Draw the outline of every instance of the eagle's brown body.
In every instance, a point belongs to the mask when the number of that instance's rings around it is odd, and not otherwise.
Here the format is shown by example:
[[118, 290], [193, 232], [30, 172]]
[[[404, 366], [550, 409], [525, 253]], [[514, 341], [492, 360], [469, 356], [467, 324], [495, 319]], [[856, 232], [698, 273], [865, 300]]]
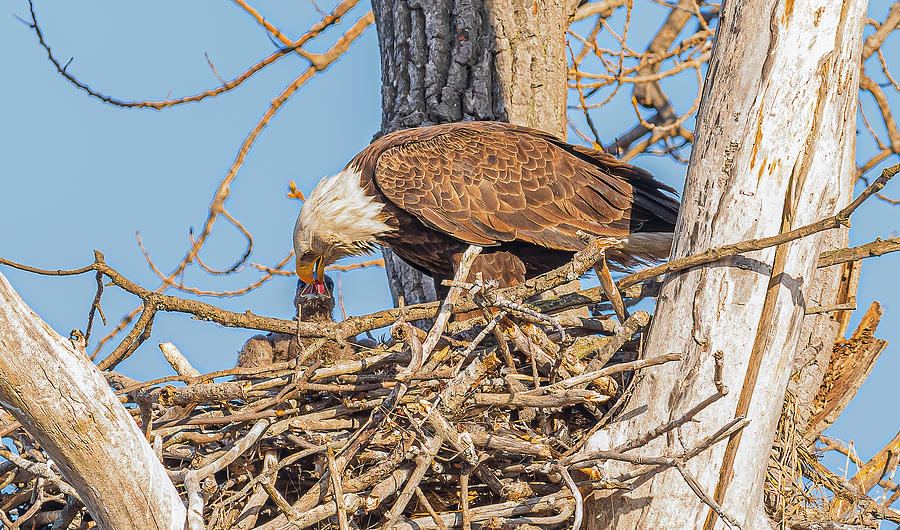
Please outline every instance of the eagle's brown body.
[[[355, 157], [345, 169], [359, 172], [364, 193], [383, 205], [382, 218], [392, 230], [377, 236], [378, 242], [389, 247], [411, 265], [439, 279], [452, 276], [457, 257], [470, 243], [486, 247], [475, 268], [509, 285], [561, 265], [584, 246], [584, 235], [622, 237], [637, 233], [672, 233], [679, 203], [669, 192], [674, 191], [654, 179], [650, 174], [597, 150], [571, 145], [541, 131], [499, 122], [465, 122], [403, 130], [380, 137]], [[609, 259], [624, 266], [665, 257], [669, 247], [651, 248], [646, 244], [627, 244], [608, 252]]]

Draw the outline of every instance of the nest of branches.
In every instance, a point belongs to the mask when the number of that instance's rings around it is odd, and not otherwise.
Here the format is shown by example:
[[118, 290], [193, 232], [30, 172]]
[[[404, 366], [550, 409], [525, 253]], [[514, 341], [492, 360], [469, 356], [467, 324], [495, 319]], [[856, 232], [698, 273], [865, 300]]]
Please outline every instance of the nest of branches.
[[[444, 301], [387, 310], [334, 323], [323, 317], [321, 301], [316, 301], [294, 321], [229, 312], [208, 304], [148, 291], [125, 279], [97, 254], [93, 264], [73, 271], [50, 271], [56, 275], [94, 272], [143, 300], [143, 313], [122, 344], [98, 363], [141, 427], [188, 504], [188, 527], [195, 528], [576, 528], [581, 524], [584, 497], [597, 490], [624, 490], [665, 469], [676, 469], [699, 498], [729, 524], [737, 524], [701, 487], [684, 463], [743, 428], [748, 421], [739, 415], [681, 454], [638, 456], [632, 451], [686, 423], [729, 391], [722, 381], [723, 355], [715, 355], [715, 393], [678, 418], [653, 427], [610, 449], [585, 448], [585, 442], [626, 404], [633, 375], [679, 358], [677, 354], [644, 358], [640, 338], [651, 317], [644, 310], [624, 315], [622, 298], [630, 304], [659, 292], [658, 275], [716, 261], [723, 257], [779, 244], [837, 225], [894, 174], [887, 172], [838, 215], [778, 236], [739, 243], [651, 267], [604, 284], [604, 240], [591, 241], [566, 265], [514, 287], [502, 288], [480, 277], [464, 282], [480, 247], [466, 251]], [[10, 528], [89, 528], [91, 524], [76, 493], [33, 438], [14, 421], [6, 420], [0, 434], [16, 451], [0, 450], [7, 462], [0, 466], [0, 521]], [[168, 342], [159, 346], [178, 375], [141, 383], [110, 370], [146, 340], [155, 311], [179, 311], [226, 325], [269, 331], [248, 341], [238, 367], [202, 375]], [[769, 479], [770, 506], [802, 506], [807, 517], [821, 505], [800, 486], [823, 466], [791, 431], [794, 422], [782, 421]], [[820, 267], [890, 251], [893, 241], [879, 242], [821, 254]], [[842, 352], [879, 351], [884, 345], [871, 336], [877, 319], [840, 347]], [[595, 267], [605, 286], [560, 294], [560, 287], [580, 278]], [[843, 378], [827, 376], [821, 416], [827, 416]], [[613, 479], [595, 466], [614, 461], [631, 463], [634, 469]], [[365, 332], [390, 328], [384, 342], [357, 338]], [[835, 357], [834, 367], [855, 366], [844, 353]], [[869, 502], [864, 513], [895, 517]], [[251, 346], [270, 353], [247, 361]], [[857, 507], [868, 498], [847, 489]], [[847, 484], [825, 485], [833, 493]], [[3, 260], [23, 270], [42, 271]], [[619, 319], [607, 314], [618, 306]], [[781, 513], [783, 521], [798, 514]]]
[[[160, 346], [179, 376], [143, 383], [109, 371], [108, 380], [131, 410], [178, 487], [183, 489], [195, 527], [224, 528], [338, 527], [342, 528], [571, 527], [582, 495], [596, 488], [624, 488], [628, 485], [595, 480], [580, 471], [576, 453], [621, 401], [634, 371], [679, 358], [675, 355], [641, 360], [639, 334], [649, 321], [647, 312], [635, 312], [622, 324], [598, 313], [603, 309], [585, 291], [543, 301], [546, 307], [566, 302], [570, 311], [550, 317], [538, 304], [526, 304], [487, 281], [461, 282], [478, 250], [472, 247], [434, 320], [414, 322], [415, 308], [400, 308], [383, 343], [340, 336], [338, 324], [320, 323], [320, 329], [331, 329], [331, 337], [306, 337], [273, 332], [250, 340], [295, 352], [293, 359], [207, 374], [197, 373], [169, 343]], [[0, 504], [8, 524], [26, 528], [64, 528], [82, 518], [71, 489], [55, 477], [52, 463], [24, 429], [5, 433], [22, 456], [7, 455], [30, 463], [30, 471], [7, 462]], [[591, 245], [570, 264], [521, 293], [529, 298], [568, 279], [580, 277], [603, 254], [600, 246]], [[379, 327], [384, 320], [371, 316], [358, 319], [354, 329]], [[463, 294], [477, 308], [459, 316]], [[167, 384], [181, 379], [183, 386]]]
[[[577, 451], [619, 404], [634, 371], [678, 359], [677, 354], [642, 360], [638, 335], [650, 320], [647, 312], [637, 311], [622, 323], [603, 315], [602, 295], [590, 290], [538, 300], [541, 293], [585, 274], [602, 256], [602, 245], [592, 244], [566, 266], [518, 288], [500, 290], [491, 281], [462, 282], [479, 249], [466, 252], [448, 296], [429, 320], [412, 320], [430, 313], [418, 305], [340, 322], [295, 322], [297, 334], [273, 332], [249, 340], [237, 368], [201, 375], [168, 342], [160, 347], [179, 375], [143, 383], [109, 370], [106, 378], [130, 409], [188, 503], [192, 527], [225, 528], [338, 527], [342, 528], [569, 527], [581, 509], [581, 496], [595, 488], [629, 487], [598, 480], [580, 472]], [[90, 527], [75, 495], [33, 438], [16, 425], [3, 434], [17, 449], [3, 469], [4, 487], [0, 500], [5, 524], [26, 528]], [[290, 352], [287, 360], [247, 361], [246, 351], [263, 343], [273, 352]], [[391, 318], [390, 336], [380, 343], [355, 339], [356, 334], [382, 327]], [[624, 294], [642, 298], [647, 284], [637, 284]], [[301, 320], [317, 317], [301, 307]], [[569, 308], [551, 317], [547, 308]]]
[[[896, 513], [889, 508], [899, 495], [900, 487], [889, 478], [881, 479], [883, 474], [892, 476], [896, 464], [883, 461], [877, 466], [879, 473], [873, 484], [866, 484], [860, 475], [872, 474], [866, 471], [867, 463], [858, 460], [850, 445], [822, 434], [817, 438], [822, 444], [810, 443], [797, 428], [796, 404], [789, 392], [778, 425], [765, 483], [765, 501], [767, 514], [783, 528], [799, 529], [834, 528], [839, 524], [846, 528], [879, 528], [882, 519], [900, 523]], [[825, 451], [840, 451], [862, 471], [851, 477], [839, 475], [820, 462]], [[883, 495], [867, 492], [876, 484], [882, 486]], [[895, 493], [888, 498], [888, 491]]]

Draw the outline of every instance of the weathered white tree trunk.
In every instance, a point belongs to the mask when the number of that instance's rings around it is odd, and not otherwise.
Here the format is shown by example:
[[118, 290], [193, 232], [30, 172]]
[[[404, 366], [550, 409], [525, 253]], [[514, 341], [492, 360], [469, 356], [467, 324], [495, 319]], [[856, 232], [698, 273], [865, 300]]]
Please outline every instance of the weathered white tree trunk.
[[[841, 310], [808, 315], [804, 320], [794, 366], [798, 376], [789, 383], [789, 390], [793, 392], [797, 405], [798, 427], [802, 433], [807, 427], [815, 397], [820, 387], [836, 341], [843, 338], [846, 333], [852, 310]], [[856, 282], [862, 262], [854, 264], [848, 263], [817, 270], [809, 296], [810, 305], [831, 306], [854, 302], [856, 297]], [[895, 3], [881, 28], [868, 36], [863, 44], [861, 63], [867, 60], [896, 25], [896, 20], [900, 14], [900, 4]], [[848, 247], [848, 229], [835, 230], [823, 237], [822, 250]], [[806, 439], [814, 439], [818, 432], [806, 430]], [[854, 182], [847, 182], [851, 190]]]
[[[383, 114], [381, 135], [403, 128], [468, 120], [488, 120], [505, 121], [537, 128], [565, 138], [566, 125], [567, 69], [565, 32], [577, 6], [576, 0], [372, 0], [382, 61], [382, 90]], [[417, 272], [387, 250], [385, 258], [392, 293], [395, 300], [402, 294], [408, 304], [436, 299], [432, 279]]]
[[[777, 234], [830, 215], [845, 202], [854, 168], [854, 139], [862, 23], [867, 1], [828, 2], [819, 0], [751, 0], [725, 2], [704, 90], [673, 255], [681, 257], [733, 242]], [[586, 450], [614, 447], [676, 418], [717, 392], [713, 380], [715, 351], [724, 352], [724, 381], [731, 391], [684, 425], [634, 453], [676, 455], [693, 447], [734, 417], [743, 413], [751, 421], [738, 438], [720, 442], [686, 463], [687, 469], [698, 478], [700, 487], [720, 501], [725, 511], [747, 528], [763, 528], [762, 495], [767, 460], [797, 344], [821, 239], [820, 235], [667, 277], [645, 348], [647, 357], [677, 351], [684, 360], [646, 371], [637, 382], [621, 418], [596, 435]], [[675, 469], [653, 475], [635, 490], [590, 501], [587, 525], [594, 528], [722, 528], [724, 523], [709, 516], [710, 511]], [[613, 479], [625, 465], [609, 465], [603, 468]], [[727, 445], [734, 458], [725, 458]]]
[[84, 353], [76, 351], [71, 342], [59, 336], [26, 305], [4, 277], [0, 274], [0, 405], [14, 416], [53, 459], [65, 479], [75, 490], [100, 528], [121, 530], [180, 529], [184, 527], [185, 507], [159, 460], [131, 417], [110, 389], [102, 375]]

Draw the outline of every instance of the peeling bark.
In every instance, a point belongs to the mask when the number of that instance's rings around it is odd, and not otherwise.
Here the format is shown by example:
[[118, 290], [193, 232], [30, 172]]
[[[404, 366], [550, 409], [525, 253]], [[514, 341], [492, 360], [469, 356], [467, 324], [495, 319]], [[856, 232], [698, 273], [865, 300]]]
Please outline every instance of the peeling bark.
[[[792, 378], [789, 383], [789, 389], [795, 399], [798, 430], [804, 432], [809, 421], [815, 397], [823, 381], [836, 342], [840, 339], [850, 315], [851, 311], [829, 311], [821, 313], [805, 315], [801, 327], [800, 336], [794, 361]], [[807, 298], [807, 306], [833, 306], [855, 300], [856, 288], [850, 273], [854, 267], [859, 267], [860, 263], [850, 262], [816, 270]], [[822, 250], [848, 247], [848, 229], [842, 228], [823, 235]]]
[[848, 405], [871, 372], [879, 356], [887, 346], [887, 342], [874, 336], [882, 315], [881, 305], [874, 301], [849, 339], [838, 342], [834, 347], [826, 366], [818, 391], [809, 408], [808, 427], [803, 435], [810, 445], [826, 428], [833, 424]]

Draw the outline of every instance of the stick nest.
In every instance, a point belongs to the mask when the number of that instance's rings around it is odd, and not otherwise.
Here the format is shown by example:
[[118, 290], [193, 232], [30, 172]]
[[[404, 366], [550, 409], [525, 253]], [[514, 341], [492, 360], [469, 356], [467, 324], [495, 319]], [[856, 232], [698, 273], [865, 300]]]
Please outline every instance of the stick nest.
[[[381, 341], [291, 335], [273, 332], [247, 341], [238, 368], [209, 374], [191, 373], [180, 363], [181, 376], [141, 383], [111, 371], [106, 374], [111, 386], [122, 396], [189, 505], [189, 517], [209, 528], [570, 528], [577, 508], [572, 486], [585, 495], [595, 488], [627, 487], [597, 480], [572, 468], [571, 472], [559, 463], [580, 449], [589, 435], [605, 422], [622, 398], [635, 369], [677, 359], [640, 360], [640, 332], [650, 322], [647, 312], [637, 311], [621, 325], [598, 313], [601, 309], [589, 297], [555, 317], [541, 312], [540, 307], [488, 294], [497, 290], [489, 282], [456, 283], [436, 320], [408, 322], [404, 310]], [[0, 470], [5, 480], [0, 506], [10, 523], [41, 529], [67, 518], [75, 528], [92, 526], [78, 500], [59, 488], [8, 462]], [[20, 428], [6, 434], [21, 456], [60, 475], [32, 437]], [[454, 318], [453, 301], [463, 293], [478, 301], [479, 310]]]

